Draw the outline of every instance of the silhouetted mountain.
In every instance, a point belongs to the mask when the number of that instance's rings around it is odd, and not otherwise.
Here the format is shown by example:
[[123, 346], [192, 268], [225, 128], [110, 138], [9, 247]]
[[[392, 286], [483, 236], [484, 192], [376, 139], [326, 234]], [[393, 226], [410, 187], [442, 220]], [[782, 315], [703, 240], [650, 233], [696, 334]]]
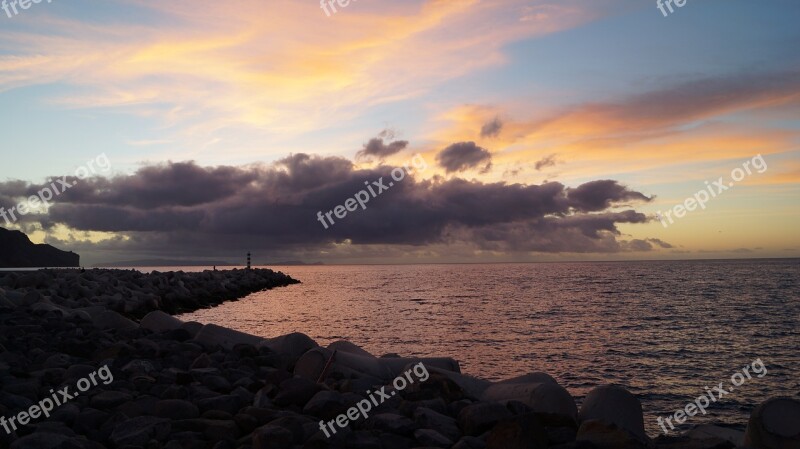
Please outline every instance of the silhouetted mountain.
[[0, 268], [58, 267], [78, 267], [80, 263], [80, 257], [77, 253], [63, 251], [46, 244], [33, 244], [25, 233], [18, 231], [11, 231], [0, 227]]

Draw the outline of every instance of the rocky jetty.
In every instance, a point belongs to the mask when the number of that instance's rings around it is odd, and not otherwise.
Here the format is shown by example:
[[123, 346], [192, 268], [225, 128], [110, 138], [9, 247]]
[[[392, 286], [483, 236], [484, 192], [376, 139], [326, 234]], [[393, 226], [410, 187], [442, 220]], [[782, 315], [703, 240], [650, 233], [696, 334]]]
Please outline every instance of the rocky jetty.
[[42, 270], [31, 272], [0, 272], [0, 289], [4, 289], [12, 305], [35, 305], [39, 309], [57, 309], [65, 312], [90, 308], [99, 308], [116, 312], [130, 318], [140, 318], [152, 311], [161, 310], [170, 313], [188, 312], [217, 305], [225, 301], [237, 299], [257, 291], [300, 282], [282, 273], [266, 269], [239, 269], [220, 271], [186, 272], [144, 273], [134, 270], [93, 269], [84, 271], [76, 270]]
[[46, 244], [33, 244], [25, 234], [19, 231], [11, 231], [0, 227], [0, 268], [53, 267], [80, 267], [80, 257], [77, 253], [63, 251]]
[[[492, 383], [461, 373], [458, 362], [449, 358], [406, 358], [393, 354], [377, 357], [349, 342], [340, 341], [323, 348], [306, 335], [297, 333], [265, 339], [217, 326], [181, 321], [155, 308], [137, 321], [130, 319], [155, 304], [162, 307], [201, 288], [212, 295], [211, 279], [227, 279], [226, 293], [272, 279], [267, 273], [205, 273], [194, 280], [182, 274], [154, 273], [158, 281], [146, 281], [134, 274], [102, 271], [74, 275], [61, 284], [62, 276], [47, 272], [41, 277], [5, 277], [0, 288], [0, 416], [7, 421], [65, 387], [72, 388], [88, 375], [107, 365], [114, 381], [97, 383], [51, 411], [49, 418], [40, 417], [7, 432], [0, 426], [0, 448], [292, 449], [339, 448], [370, 449], [435, 448], [476, 449], [552, 448], [557, 449], [665, 448], [718, 449], [745, 446], [757, 449], [798, 448], [800, 405], [795, 399], [780, 398], [767, 401], [754, 411], [746, 434], [708, 426], [679, 437], [650, 439], [644, 432], [642, 409], [636, 397], [619, 386], [597, 386], [578, 407], [573, 397], [548, 374], [534, 373]], [[152, 295], [142, 305], [126, 310], [125, 303], [145, 291]], [[179, 285], [188, 290], [166, 299]], [[75, 297], [69, 289], [76, 284], [82, 296]], [[370, 411], [359, 416], [357, 406]]]

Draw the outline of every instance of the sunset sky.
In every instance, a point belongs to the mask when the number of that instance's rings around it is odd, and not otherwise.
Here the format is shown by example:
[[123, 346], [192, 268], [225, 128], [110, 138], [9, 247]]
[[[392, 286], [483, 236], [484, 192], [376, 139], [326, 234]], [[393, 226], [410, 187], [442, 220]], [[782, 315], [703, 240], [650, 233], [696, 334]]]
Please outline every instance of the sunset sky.
[[[795, 0], [691, 0], [665, 18], [652, 0], [402, 0], [357, 0], [328, 17], [316, 0], [201, 1], [108, 1], [52, 0], [7, 13], [0, 9], [0, 143], [0, 204], [5, 210], [104, 153], [112, 167], [76, 184], [44, 207], [5, 228], [24, 230], [34, 240], [80, 253], [84, 264], [146, 258], [237, 260], [250, 249], [258, 261], [299, 260], [333, 263], [374, 263], [800, 257], [800, 3]], [[326, 229], [316, 215], [333, 210], [371, 182], [410, 162], [415, 155], [427, 165]], [[728, 189], [665, 228], [657, 218], [722, 177]], [[760, 155], [766, 165], [730, 187], [731, 171]]]

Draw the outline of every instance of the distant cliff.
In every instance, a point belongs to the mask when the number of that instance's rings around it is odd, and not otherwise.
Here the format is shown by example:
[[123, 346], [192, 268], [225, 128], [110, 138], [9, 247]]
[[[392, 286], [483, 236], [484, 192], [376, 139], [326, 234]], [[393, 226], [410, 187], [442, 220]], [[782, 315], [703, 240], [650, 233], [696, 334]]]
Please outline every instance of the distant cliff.
[[33, 244], [25, 234], [19, 231], [10, 231], [0, 227], [0, 268], [54, 267], [78, 267], [80, 263], [80, 257], [77, 253], [63, 251], [46, 244]]

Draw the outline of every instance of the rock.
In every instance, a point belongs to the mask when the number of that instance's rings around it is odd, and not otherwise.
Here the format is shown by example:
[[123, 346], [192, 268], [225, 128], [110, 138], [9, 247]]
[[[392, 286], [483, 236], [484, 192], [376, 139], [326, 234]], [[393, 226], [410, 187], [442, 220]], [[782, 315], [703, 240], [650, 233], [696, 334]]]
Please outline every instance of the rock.
[[209, 388], [214, 391], [220, 392], [227, 393], [231, 391], [232, 387], [230, 383], [225, 377], [216, 375], [203, 376], [202, 383]]
[[343, 438], [340, 439], [344, 441], [343, 447], [349, 449], [351, 448], [356, 449], [384, 449], [381, 440], [377, 435], [371, 432], [363, 431], [350, 431], [349, 427], [338, 431], [341, 432], [346, 431]]
[[548, 446], [548, 438], [544, 427], [534, 413], [521, 415], [509, 420], [505, 420], [498, 423], [491, 431], [487, 440], [487, 449], [546, 449]]
[[649, 446], [629, 432], [613, 423], [604, 420], [594, 419], [589, 419], [582, 422], [575, 439], [580, 442], [588, 442], [600, 449], [643, 449]]
[[687, 435], [671, 436], [659, 435], [653, 442], [655, 448], [660, 449], [733, 449], [737, 446], [730, 442], [716, 437], [706, 437], [694, 438]]
[[484, 449], [488, 446], [485, 441], [477, 437], [469, 436], [463, 436], [451, 449]]
[[151, 440], [162, 441], [169, 435], [171, 428], [169, 420], [153, 417], [148, 417], [138, 417], [123, 421], [116, 425], [109, 438], [109, 440], [115, 448], [121, 448], [125, 446], [144, 446]]
[[390, 433], [382, 433], [377, 436], [379, 445], [379, 449], [407, 449], [415, 447], [416, 445], [415, 441], [411, 438]]
[[293, 440], [293, 434], [288, 429], [273, 425], [265, 425], [255, 430], [252, 435], [252, 449], [288, 449], [291, 447]]
[[459, 413], [458, 420], [459, 426], [465, 435], [478, 436], [491, 429], [500, 421], [512, 417], [511, 413], [504, 405], [497, 403], [476, 403], [466, 407]]
[[403, 392], [403, 397], [410, 399], [435, 399], [440, 398], [448, 402], [458, 401], [464, 399], [466, 394], [462, 388], [455, 382], [448, 377], [440, 373], [435, 372], [429, 374], [428, 379], [424, 382], [415, 382], [409, 385]]
[[269, 422], [268, 424], [284, 428], [292, 432], [295, 441], [304, 441], [306, 438], [311, 436], [312, 432], [306, 433], [306, 429], [309, 424], [315, 433], [319, 426], [319, 424], [304, 416], [290, 413], [284, 413], [284, 416], [279, 417]]
[[299, 333], [292, 333], [273, 338], [263, 341], [257, 346], [262, 346], [268, 348], [276, 353], [288, 355], [292, 361], [299, 359], [305, 353], [310, 350], [319, 346], [315, 341], [305, 334]]
[[419, 429], [414, 432], [414, 436], [421, 445], [431, 447], [448, 448], [454, 445], [452, 441], [440, 433], [435, 430], [429, 429]]
[[[337, 375], [336, 376], [356, 378], [367, 378], [371, 382], [386, 384], [405, 372], [412, 366], [422, 362], [427, 371], [436, 367], [449, 370], [448, 372], [458, 372], [460, 369], [457, 362], [450, 358], [377, 358], [349, 343], [343, 342], [337, 342], [338, 347], [344, 347], [345, 351], [337, 351], [334, 357], [334, 351], [325, 348], [317, 347], [310, 348], [300, 356], [295, 365], [295, 374], [304, 378], [315, 381], [320, 377], [327, 366], [327, 376]], [[310, 345], [312, 341], [307, 341], [300, 339], [302, 345]], [[419, 376], [414, 376], [415, 382], [419, 382]]]
[[96, 326], [100, 329], [116, 329], [120, 330], [125, 329], [135, 329], [139, 326], [134, 322], [128, 319], [116, 312], [108, 310], [100, 313], [92, 317], [93, 323]]
[[184, 322], [159, 310], [155, 310], [147, 314], [140, 322], [140, 327], [157, 332], [161, 332], [173, 330], [181, 328]]
[[449, 439], [457, 442], [462, 435], [456, 420], [450, 417], [425, 407], [420, 407], [415, 410], [413, 416], [418, 427], [436, 430]]
[[431, 374], [436, 373], [444, 375], [460, 387], [468, 397], [476, 399], [481, 398], [483, 394], [492, 384], [491, 382], [471, 376], [437, 368], [428, 368]]
[[376, 430], [406, 436], [411, 436], [415, 429], [414, 421], [404, 416], [393, 413], [381, 413], [369, 417], [364, 423], [364, 428], [370, 430]]
[[465, 401], [462, 408], [461, 406], [457, 411], [451, 410], [447, 403], [441, 398], [436, 398], [434, 399], [413, 401], [411, 400], [406, 400], [402, 401], [399, 408], [402, 413], [406, 415], [412, 416], [414, 412], [417, 408], [424, 407], [435, 411], [439, 413], [457, 417], [463, 407], [471, 404], [473, 402]]
[[111, 409], [129, 401], [133, 398], [131, 395], [127, 393], [116, 391], [103, 391], [91, 397], [90, 405], [95, 408], [102, 410], [106, 410]]
[[518, 401], [528, 406], [532, 411], [557, 415], [566, 416], [573, 420], [577, 419], [578, 411], [574, 400], [570, 394], [551, 377], [543, 373], [534, 373], [496, 383], [486, 389], [481, 398], [481, 400], [499, 402]]
[[202, 434], [205, 438], [209, 438], [213, 440], [228, 439], [237, 439], [240, 435], [239, 428], [233, 420], [223, 420], [200, 418], [195, 419], [185, 419], [172, 421], [172, 426], [175, 431], [182, 432], [192, 432]]
[[797, 399], [786, 397], [775, 397], [762, 403], [753, 410], [745, 432], [744, 445], [758, 449], [769, 449], [800, 448], [800, 403]]
[[227, 350], [232, 350], [235, 345], [242, 343], [256, 345], [264, 341], [263, 338], [251, 335], [231, 329], [226, 328], [212, 324], [204, 325], [194, 338], [195, 342], [208, 345], [218, 345]]
[[[318, 392], [308, 401], [303, 409], [304, 414], [318, 417], [326, 420], [330, 420], [343, 413], [348, 409], [343, 395], [337, 391], [332, 391], [324, 390]], [[255, 402], [254, 405], [259, 406]], [[264, 390], [262, 389], [259, 394]]]
[[37, 432], [21, 438], [10, 444], [10, 449], [76, 449], [83, 447], [75, 438], [55, 433], [45, 432]]
[[190, 369], [194, 370], [207, 368], [211, 365], [212, 361], [207, 353], [203, 353], [197, 356], [190, 366]]
[[201, 411], [217, 410], [224, 411], [234, 416], [244, 405], [240, 397], [233, 395], [221, 395], [195, 401]]
[[43, 364], [43, 368], [67, 368], [72, 364], [72, 360], [70, 356], [60, 353], [56, 353], [46, 359]]
[[[644, 429], [644, 422], [641, 404], [635, 396], [623, 388], [618, 386], [611, 385], [597, 387], [589, 392], [584, 400], [579, 413], [579, 419], [582, 424], [578, 433], [578, 439], [591, 441], [596, 444], [606, 441], [609, 436], [613, 435], [616, 442], [617, 429], [623, 430], [630, 434], [638, 443], [646, 445], [649, 441]], [[600, 430], [600, 423], [606, 423], [609, 427], [604, 431]], [[595, 421], [584, 428], [585, 421]], [[595, 434], [598, 439], [597, 443], [592, 439]]]
[[700, 425], [689, 431], [687, 435], [691, 438], [696, 440], [711, 439], [716, 439], [729, 442], [738, 447], [743, 446], [745, 434], [744, 432], [733, 429], [711, 425]]
[[304, 407], [309, 400], [322, 388], [319, 385], [307, 379], [296, 377], [281, 382], [278, 394], [274, 397], [273, 401], [276, 405], [281, 406], [295, 405], [299, 407]]
[[154, 415], [158, 417], [171, 419], [175, 420], [190, 419], [196, 418], [200, 416], [199, 408], [195, 405], [188, 401], [179, 399], [165, 399], [157, 402], [154, 409]]
[[357, 345], [345, 340], [339, 340], [328, 344], [327, 349], [331, 351], [344, 352], [359, 355], [365, 357], [371, 358], [375, 358], [375, 356]]

